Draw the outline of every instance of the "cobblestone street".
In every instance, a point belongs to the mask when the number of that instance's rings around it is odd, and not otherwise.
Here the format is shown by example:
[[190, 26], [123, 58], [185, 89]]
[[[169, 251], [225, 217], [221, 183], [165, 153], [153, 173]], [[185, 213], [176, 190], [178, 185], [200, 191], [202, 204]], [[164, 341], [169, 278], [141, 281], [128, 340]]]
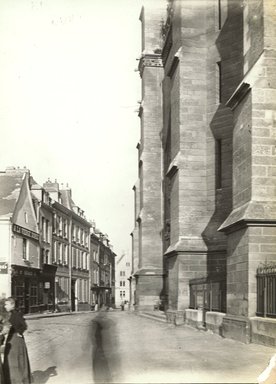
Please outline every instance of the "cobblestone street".
[[247, 345], [188, 327], [176, 327], [141, 317], [129, 312], [114, 311], [110, 312], [86, 313], [35, 319], [27, 319], [28, 327], [26, 338], [35, 384], [49, 383], [50, 384], [69, 383], [87, 384], [96, 382], [129, 383], [256, 383], [258, 375], [263, 371], [274, 352], [272, 348], [251, 344]]

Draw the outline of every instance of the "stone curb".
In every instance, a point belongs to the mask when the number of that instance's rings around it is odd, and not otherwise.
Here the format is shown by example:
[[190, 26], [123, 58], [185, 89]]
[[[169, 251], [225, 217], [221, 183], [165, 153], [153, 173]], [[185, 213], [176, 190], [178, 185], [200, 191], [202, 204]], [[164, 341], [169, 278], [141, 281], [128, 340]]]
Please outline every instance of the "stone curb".
[[34, 314], [28, 314], [24, 315], [25, 320], [34, 320], [44, 318], [58, 317], [63, 316], [81, 314], [96, 313], [98, 312], [88, 311], [82, 311], [80, 312], [64, 312], [52, 313]]

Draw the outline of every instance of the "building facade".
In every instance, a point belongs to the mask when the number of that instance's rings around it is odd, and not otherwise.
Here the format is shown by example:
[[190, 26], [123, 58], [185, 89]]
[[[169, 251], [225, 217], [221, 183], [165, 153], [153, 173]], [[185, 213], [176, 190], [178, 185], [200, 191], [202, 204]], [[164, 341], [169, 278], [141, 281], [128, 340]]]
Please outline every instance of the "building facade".
[[136, 224], [132, 236], [135, 246], [133, 250], [135, 254], [133, 261], [136, 283], [132, 282], [132, 286], [136, 285], [133, 297], [135, 296], [135, 307], [141, 309], [151, 308], [154, 302], [158, 302], [163, 285], [163, 281], [162, 214], [162, 175], [160, 166], [162, 161], [162, 148], [160, 138], [162, 123], [162, 90], [161, 85], [163, 77], [163, 66], [160, 51], [161, 38], [160, 33], [160, 23], [164, 12], [163, 8], [154, 7], [149, 12], [143, 7], [140, 17], [142, 24], [142, 57], [139, 64], [139, 69], [142, 80], [142, 97], [139, 109], [139, 115], [141, 123], [141, 140], [137, 146], [139, 157], [138, 165], [139, 171], [139, 179], [134, 188], [135, 196], [135, 214]]
[[107, 235], [100, 232], [96, 227], [97, 226], [93, 222], [91, 238], [91, 263], [92, 285], [91, 287], [93, 307], [100, 308], [105, 307], [109, 308], [115, 306], [115, 255]]
[[[268, 0], [245, 1], [237, 0], [202, 1], [190, 2], [175, 0], [158, 4], [154, 9], [143, 8], [140, 18], [142, 25], [142, 51], [139, 68], [142, 84], [142, 99], [140, 104], [141, 138], [139, 145], [139, 178], [134, 188], [135, 194], [136, 220], [133, 234], [133, 275], [137, 309], [153, 309], [157, 298], [163, 302], [169, 321], [204, 326], [227, 337], [248, 341], [274, 343], [275, 322], [265, 320], [264, 316], [276, 317], [275, 299], [276, 233], [274, 209], [276, 202], [274, 162], [276, 99], [275, 37], [276, 33], [275, 4]], [[147, 275], [141, 278], [144, 269]], [[260, 331], [260, 321], [264, 331]]]
[[[123, 303], [127, 305], [130, 303], [130, 288], [131, 266], [131, 261], [127, 254], [123, 253], [116, 261], [116, 266], [115, 270], [116, 272], [115, 295], [115, 303], [117, 308], [119, 308], [122, 303]], [[132, 309], [134, 308], [129, 308]]]
[[[49, 311], [78, 311], [94, 309], [93, 288], [101, 275], [102, 276], [105, 295], [100, 302], [113, 305], [115, 292], [114, 259], [115, 255], [106, 235], [102, 236], [93, 233], [92, 226], [85, 216], [83, 211], [73, 202], [71, 189], [67, 186], [49, 180], [41, 186], [37, 184], [27, 169], [10, 167], [0, 174], [0, 224], [0, 237], [1, 241], [0, 268], [1, 273], [0, 286], [1, 297], [14, 296], [20, 309], [25, 313]], [[93, 264], [95, 248], [98, 255], [102, 255], [97, 274], [94, 273]]]
[[[0, 286], [1, 296], [12, 296], [16, 297], [18, 306], [24, 313], [39, 311], [46, 299], [46, 295], [52, 304], [53, 287], [50, 287], [50, 293], [45, 285], [44, 278], [41, 273], [41, 248], [40, 227], [37, 219], [37, 215], [39, 211], [39, 205], [36, 196], [32, 194], [31, 189], [32, 179], [29, 172], [25, 167], [24, 169], [9, 167], [5, 171], [0, 173], [1, 185], [0, 213], [1, 217], [1, 254], [0, 258], [1, 266], [1, 273]], [[53, 278], [54, 274], [50, 272], [51, 278]]]

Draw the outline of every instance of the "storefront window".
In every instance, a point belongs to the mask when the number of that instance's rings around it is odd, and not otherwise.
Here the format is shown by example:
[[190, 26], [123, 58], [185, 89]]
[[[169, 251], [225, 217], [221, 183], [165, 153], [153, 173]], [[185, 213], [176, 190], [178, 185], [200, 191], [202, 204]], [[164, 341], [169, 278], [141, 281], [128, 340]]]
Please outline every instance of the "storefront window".
[[31, 283], [30, 290], [30, 305], [31, 307], [34, 306], [38, 305], [38, 293], [37, 284], [35, 283]]
[[12, 294], [15, 298], [17, 303], [17, 307], [21, 310], [24, 306], [24, 289], [25, 291], [24, 281], [22, 280], [17, 280], [19, 281], [15, 281], [13, 287], [13, 292]]

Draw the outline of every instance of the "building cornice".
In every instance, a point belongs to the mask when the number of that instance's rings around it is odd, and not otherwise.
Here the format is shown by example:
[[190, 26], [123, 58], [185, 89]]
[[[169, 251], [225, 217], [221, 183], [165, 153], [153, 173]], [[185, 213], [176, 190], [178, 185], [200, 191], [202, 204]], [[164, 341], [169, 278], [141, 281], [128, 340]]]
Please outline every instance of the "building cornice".
[[86, 220], [78, 215], [73, 211], [69, 209], [56, 201], [52, 204], [53, 208], [54, 208], [64, 213], [73, 219], [80, 222], [86, 226], [90, 228], [93, 226]]
[[143, 53], [140, 58], [138, 68], [140, 75], [141, 78], [143, 76], [143, 72], [145, 67], [152, 67], [163, 68], [163, 65], [161, 53]]
[[179, 164], [180, 154], [181, 156], [180, 150], [175, 157], [171, 162], [166, 172], [166, 176], [170, 178], [172, 178], [174, 175], [179, 169]]
[[251, 226], [276, 226], [276, 219], [274, 213], [276, 209], [276, 202], [253, 201], [249, 201], [243, 205], [233, 210], [224, 222], [219, 228], [218, 231], [229, 233]]
[[237, 107], [248, 93], [249, 92], [251, 88], [249, 84], [243, 82], [237, 89], [226, 103], [226, 106], [233, 110]]
[[133, 273], [133, 276], [163, 276], [164, 274], [164, 272], [162, 268], [154, 267], [148, 266], [150, 267], [144, 267], [137, 270]]
[[263, 69], [265, 57], [265, 51], [262, 52], [262, 53], [254, 64], [250, 69], [245, 75], [243, 80], [238, 86], [226, 103], [226, 106], [233, 110], [237, 107], [244, 98], [250, 91], [252, 89], [254, 89], [255, 85], [259, 80]]
[[180, 254], [205, 254], [208, 250], [206, 245], [202, 237], [189, 237], [181, 236], [178, 241], [170, 245], [163, 255], [166, 257], [171, 257]]

